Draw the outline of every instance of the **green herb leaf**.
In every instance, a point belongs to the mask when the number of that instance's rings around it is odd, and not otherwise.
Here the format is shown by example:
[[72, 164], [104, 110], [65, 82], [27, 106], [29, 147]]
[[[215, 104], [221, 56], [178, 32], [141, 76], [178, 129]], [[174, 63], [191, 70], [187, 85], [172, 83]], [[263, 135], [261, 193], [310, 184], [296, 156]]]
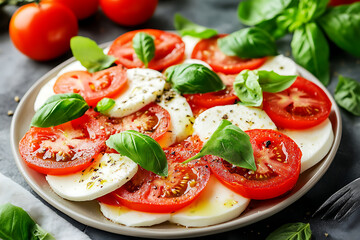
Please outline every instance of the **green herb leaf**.
[[30, 217], [28, 213], [21, 208], [13, 205], [9, 203], [0, 205], [0, 239], [6, 240], [29, 239], [36, 240], [34, 239], [49, 240], [56, 240], [51, 234], [47, 232], [43, 229]]
[[357, 57], [360, 57], [360, 49], [359, 45], [360, 37], [360, 2], [349, 5], [344, 5], [332, 8], [331, 8], [318, 20], [321, 27], [323, 28], [327, 35], [335, 44], [349, 53]]
[[245, 28], [233, 33], [226, 37], [218, 39], [218, 45], [220, 49], [225, 55], [232, 56], [236, 56], [242, 58], [258, 58], [262, 57], [267, 56], [277, 55], [277, 50], [274, 38], [268, 33], [260, 28], [253, 27], [251, 28]]
[[274, 71], [258, 70], [256, 71], [259, 77], [259, 83], [261, 87], [264, 92], [272, 92], [270, 93], [280, 92], [290, 87], [295, 81], [297, 77], [296, 75], [292, 75], [286, 76], [277, 74]]
[[353, 114], [357, 116], [360, 116], [360, 83], [357, 81], [353, 79], [346, 77], [344, 77], [340, 75], [338, 83], [336, 87], [334, 97], [337, 103], [342, 107]]
[[286, 224], [277, 229], [269, 235], [266, 239], [267, 240], [310, 240], [311, 238], [312, 233], [310, 228], [310, 224], [308, 222], [307, 224], [299, 222], [300, 223], [294, 223]]
[[297, 18], [298, 20], [299, 21], [303, 23], [307, 23], [312, 21], [316, 19], [324, 13], [328, 5], [329, 1], [330, 0], [300, 0], [299, 3], [298, 9], [299, 9]]
[[166, 155], [158, 143], [152, 138], [148, 136], [133, 130], [128, 130], [111, 136], [106, 142], [107, 146], [114, 149], [121, 154], [128, 157], [143, 168], [147, 170], [155, 173], [161, 176], [168, 176], [168, 167]]
[[150, 35], [142, 32], [138, 32], [134, 37], [132, 41], [132, 45], [137, 56], [140, 60], [144, 63], [145, 67], [148, 67], [148, 63], [152, 60], [155, 55], [155, 45], [153, 36]]
[[97, 105], [94, 110], [103, 114], [105, 113], [115, 105], [115, 101], [112, 99], [108, 98], [104, 98], [98, 102]]
[[236, 78], [233, 84], [235, 93], [235, 95], [239, 97], [240, 101], [239, 104], [247, 106], [261, 106], [263, 99], [262, 89], [259, 83], [259, 76], [256, 71], [244, 70], [236, 77]]
[[247, 25], [253, 26], [268, 20], [272, 19], [279, 14], [291, 4], [292, 0], [270, 0], [272, 1], [266, 0], [247, 0], [239, 3], [238, 10], [238, 16], [241, 22]]
[[222, 81], [217, 74], [208, 68], [200, 64], [180, 64], [168, 68], [165, 73], [166, 80], [172, 83], [172, 87], [177, 91], [184, 94], [205, 93], [210, 92], [214, 92], [219, 91], [225, 89], [225, 86]]
[[256, 171], [256, 166], [252, 146], [250, 142], [250, 137], [238, 127], [234, 125], [228, 120], [223, 120], [218, 127], [214, 132], [210, 138], [204, 145], [198, 154], [187, 160], [182, 163], [186, 163], [191, 161], [202, 157], [206, 155], [214, 155], [222, 158], [228, 162], [237, 166], [255, 171]]
[[329, 76], [329, 47], [326, 39], [320, 28], [314, 23], [309, 23], [295, 30], [293, 38], [291, 44], [293, 57], [294, 57], [296, 62], [308, 70], [316, 76], [324, 85], [328, 85], [330, 79]]
[[204, 39], [210, 38], [216, 35], [217, 35], [217, 31], [214, 29], [207, 28], [203, 26], [194, 23], [177, 13], [174, 17], [174, 21], [175, 29], [179, 32], [181, 36], [186, 36], [186, 35], [199, 38]]
[[76, 36], [72, 38], [71, 37], [70, 46], [73, 54], [76, 59], [91, 73], [106, 69], [112, 66], [116, 59], [115, 57], [108, 55], [104, 54], [103, 50], [96, 43], [96, 42], [88, 38], [80, 36]]
[[43, 128], [56, 126], [64, 123], [78, 118], [82, 116], [89, 108], [88, 104], [86, 102], [83, 97], [78, 94], [72, 93], [67, 93], [65, 94], [58, 94], [51, 97], [47, 100], [41, 108], [37, 111], [33, 117], [31, 122], [31, 126], [39, 127]]

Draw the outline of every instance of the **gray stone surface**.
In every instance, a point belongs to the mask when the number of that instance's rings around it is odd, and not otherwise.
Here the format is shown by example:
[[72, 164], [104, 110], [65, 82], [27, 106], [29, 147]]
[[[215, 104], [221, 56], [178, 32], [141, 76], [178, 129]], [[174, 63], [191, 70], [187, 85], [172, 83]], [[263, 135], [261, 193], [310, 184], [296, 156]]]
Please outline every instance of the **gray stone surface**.
[[[263, 239], [272, 231], [283, 224], [294, 222], [310, 222], [313, 233], [313, 239], [359, 239], [360, 231], [360, 211], [356, 212], [351, 216], [341, 222], [311, 218], [311, 214], [331, 194], [360, 175], [360, 118], [353, 116], [344, 110], [341, 110], [343, 125], [343, 134], [340, 147], [332, 165], [320, 181], [303, 197], [281, 212], [267, 219], [243, 228], [219, 234], [197, 239]], [[8, 21], [15, 8], [11, 7], [0, 8], [0, 167], [0, 172], [16, 181], [35, 195], [16, 168], [10, 148], [9, 137], [9, 131], [12, 118], [7, 115], [8, 110], [15, 111], [17, 104], [14, 100], [15, 96], [22, 97], [32, 84], [48, 71], [71, 56], [70, 52], [55, 60], [47, 62], [38, 62], [30, 60], [16, 50], [9, 39], [8, 30]], [[137, 28], [173, 29], [173, 14], [178, 12], [200, 24], [215, 28], [222, 32], [228, 33], [237, 30], [242, 27], [236, 16], [237, 0], [199, 0], [195, 1], [187, 0], [160, 0], [155, 14], [152, 19]], [[125, 28], [117, 25], [109, 20], [99, 11], [96, 15], [84, 21], [80, 22], [79, 35], [89, 37], [100, 43], [111, 41], [121, 34], [134, 28]], [[360, 60], [350, 56], [331, 44], [331, 84], [327, 87], [332, 94], [337, 83], [337, 76], [340, 74], [360, 80]], [[63, 214], [58, 213], [78, 228], [84, 230], [93, 240], [118, 239], [136, 239], [131, 237], [116, 235], [85, 226], [75, 221]], [[277, 42], [280, 53], [286, 54], [290, 53], [290, 35]]]

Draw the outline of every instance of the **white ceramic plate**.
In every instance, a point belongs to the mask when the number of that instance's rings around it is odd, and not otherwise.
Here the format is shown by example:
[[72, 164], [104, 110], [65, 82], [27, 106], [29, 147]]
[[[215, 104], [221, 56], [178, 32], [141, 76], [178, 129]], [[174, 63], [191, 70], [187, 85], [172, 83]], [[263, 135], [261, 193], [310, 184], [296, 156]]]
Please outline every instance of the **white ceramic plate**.
[[288, 194], [279, 198], [263, 201], [251, 201], [250, 206], [245, 212], [238, 217], [230, 221], [212, 226], [196, 228], [185, 228], [174, 224], [166, 223], [150, 227], [137, 228], [129, 227], [113, 223], [105, 219], [99, 209], [99, 204], [95, 201], [81, 202], [74, 202], [63, 199], [53, 192], [45, 179], [45, 176], [27, 167], [20, 155], [18, 149], [18, 144], [21, 139], [29, 128], [31, 120], [35, 112], [33, 111], [34, 102], [39, 91], [44, 84], [56, 75], [65, 66], [75, 61], [72, 57], [46, 74], [33, 85], [23, 97], [14, 115], [11, 127], [11, 140], [12, 150], [16, 164], [24, 177], [33, 190], [52, 206], [76, 220], [84, 224], [92, 227], [110, 232], [131, 236], [168, 239], [173, 238], [193, 237], [213, 234], [239, 228], [254, 223], [270, 216], [282, 210], [301, 197], [315, 185], [326, 171], [334, 158], [340, 142], [342, 129], [340, 113], [338, 108], [334, 100], [330, 94], [314, 76], [298, 65], [298, 70], [302, 76], [318, 84], [326, 92], [332, 103], [332, 109], [330, 118], [335, 136], [333, 144], [330, 151], [322, 161], [310, 169], [301, 174], [295, 188]]

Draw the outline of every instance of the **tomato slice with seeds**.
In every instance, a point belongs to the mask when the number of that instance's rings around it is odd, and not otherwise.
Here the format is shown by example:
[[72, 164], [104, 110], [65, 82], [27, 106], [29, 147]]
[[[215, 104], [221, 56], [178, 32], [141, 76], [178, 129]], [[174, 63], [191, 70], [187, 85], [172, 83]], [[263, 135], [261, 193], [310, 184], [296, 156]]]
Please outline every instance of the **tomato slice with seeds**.
[[217, 44], [217, 40], [228, 35], [226, 34], [221, 34], [214, 37], [207, 39], [203, 39], [197, 43], [192, 52], [191, 58], [198, 59], [206, 62], [212, 67], [215, 72], [219, 72], [227, 74], [234, 74], [239, 73], [243, 70], [248, 69], [250, 70], [258, 68], [266, 62], [266, 57], [262, 58], [250, 59], [244, 59], [234, 56], [227, 56], [221, 52]]
[[168, 177], [162, 177], [145, 170], [140, 167], [134, 177], [119, 189], [105, 196], [98, 199], [101, 202], [113, 205], [122, 205], [134, 210], [146, 212], [167, 213], [173, 212], [191, 203], [202, 191], [205, 187], [210, 177], [210, 171], [207, 166], [205, 161], [201, 160], [194, 161], [187, 164], [180, 163], [200, 151], [202, 143], [198, 138], [190, 138], [182, 143], [164, 150], [168, 160], [168, 166], [169, 172]]
[[257, 170], [255, 171], [235, 166], [218, 157], [210, 156], [206, 157], [212, 171], [216, 176], [220, 180], [231, 189], [245, 197], [253, 199], [267, 199], [279, 196], [291, 190], [295, 185], [300, 174], [301, 162], [301, 158], [302, 154], [300, 149], [294, 141], [285, 135], [275, 130], [261, 129], [253, 129], [245, 132], [250, 136], [250, 140], [253, 148]]
[[145, 66], [137, 56], [132, 46], [132, 40], [135, 35], [140, 32], [146, 33], [154, 37], [155, 47], [155, 55], [153, 59], [149, 62], [148, 67], [155, 70], [162, 70], [172, 65], [179, 63], [183, 60], [185, 51], [185, 45], [181, 38], [175, 34], [159, 30], [151, 29], [145, 29], [141, 30], [137, 30], [128, 32], [122, 35], [116, 39], [110, 47], [108, 54], [113, 56], [117, 58], [117, 63], [122, 65], [128, 68], [140, 68]]
[[90, 106], [96, 106], [97, 102], [106, 97], [110, 98], [115, 96], [119, 94], [126, 86], [127, 81], [126, 70], [121, 66], [115, 66], [92, 74], [86, 71], [74, 71], [65, 73], [58, 78], [54, 85], [53, 89], [56, 94], [65, 93], [77, 93], [81, 95]]
[[324, 91], [314, 83], [302, 77], [298, 77], [294, 83], [287, 89], [281, 92], [275, 93], [270, 93], [264, 92], [263, 94], [264, 98], [263, 105], [264, 110], [279, 128], [296, 129], [304, 129], [316, 126], [328, 118], [331, 110], [331, 102]]
[[60, 175], [69, 174], [83, 170], [91, 164], [97, 154], [104, 150], [106, 137], [105, 131], [101, 129], [100, 124], [94, 117], [90, 110], [86, 114], [79, 118], [70, 122], [57, 126], [49, 128], [44, 128], [32, 127], [21, 140], [19, 144], [19, 150], [22, 158], [29, 167], [41, 173], [53, 175]]

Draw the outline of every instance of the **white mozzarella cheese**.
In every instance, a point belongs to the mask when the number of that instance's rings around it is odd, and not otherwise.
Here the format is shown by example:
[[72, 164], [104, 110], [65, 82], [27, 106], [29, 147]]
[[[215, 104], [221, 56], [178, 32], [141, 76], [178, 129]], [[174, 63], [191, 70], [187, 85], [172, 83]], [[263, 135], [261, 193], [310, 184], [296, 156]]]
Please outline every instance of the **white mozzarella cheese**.
[[86, 201], [95, 199], [113, 191], [120, 187], [133, 177], [137, 171], [137, 164], [128, 158], [119, 154], [106, 154], [98, 156], [93, 164], [83, 171], [68, 175], [60, 176], [47, 175], [46, 178], [51, 188], [60, 196], [66, 199], [76, 201]]
[[332, 129], [332, 125], [329, 119], [327, 119], [321, 124], [309, 129], [301, 130], [280, 130], [285, 134], [294, 140], [300, 148], [302, 152], [301, 165], [301, 173], [313, 166], [325, 157], [332, 145], [334, 138], [333, 130]]
[[176, 223], [188, 227], [199, 227], [217, 224], [228, 221], [240, 215], [245, 210], [251, 200], [242, 196], [225, 187], [222, 183], [213, 176], [212, 175], [206, 187], [199, 197], [192, 203], [188, 206], [172, 214], [171, 215], [170, 222]]
[[279, 74], [280, 75], [299, 75], [296, 64], [293, 60], [283, 55], [279, 55], [272, 57], [268, 57], [267, 61], [257, 70], [262, 70], [273, 71]]
[[157, 104], [159, 105], [169, 112], [171, 118], [170, 122], [170, 126], [169, 130], [165, 135], [160, 141], [159, 143], [163, 148], [171, 145], [175, 143], [183, 140], [187, 137], [191, 135], [193, 131], [192, 127], [194, 119], [192, 111], [190, 107], [185, 98], [178, 93], [171, 89], [165, 91], [157, 100]]
[[105, 217], [113, 222], [133, 227], [150, 226], [162, 223], [170, 219], [170, 213], [149, 213], [132, 210], [123, 206], [114, 206], [102, 203], [98, 203], [100, 204], [100, 209], [102, 213]]
[[201, 39], [199, 38], [194, 37], [190, 36], [186, 36], [182, 37], [182, 40], [185, 44], [185, 56], [187, 59], [191, 58], [191, 55], [193, 50], [195, 46]]
[[248, 107], [237, 104], [232, 105], [220, 106], [211, 108], [205, 111], [198, 116], [195, 120], [193, 127], [194, 131], [194, 135], [198, 135], [203, 142], [207, 141], [219, 125], [222, 119], [226, 119], [234, 124], [244, 131], [252, 129], [272, 129], [276, 130], [276, 126], [264, 111], [260, 109], [256, 108]]
[[126, 116], [139, 110], [145, 106], [156, 100], [157, 96], [162, 94], [166, 82], [163, 76], [160, 72], [150, 69], [145, 69], [135, 68], [127, 70], [128, 87], [119, 97], [114, 99], [115, 103], [114, 107], [109, 110], [106, 114], [111, 117], [121, 117]]

